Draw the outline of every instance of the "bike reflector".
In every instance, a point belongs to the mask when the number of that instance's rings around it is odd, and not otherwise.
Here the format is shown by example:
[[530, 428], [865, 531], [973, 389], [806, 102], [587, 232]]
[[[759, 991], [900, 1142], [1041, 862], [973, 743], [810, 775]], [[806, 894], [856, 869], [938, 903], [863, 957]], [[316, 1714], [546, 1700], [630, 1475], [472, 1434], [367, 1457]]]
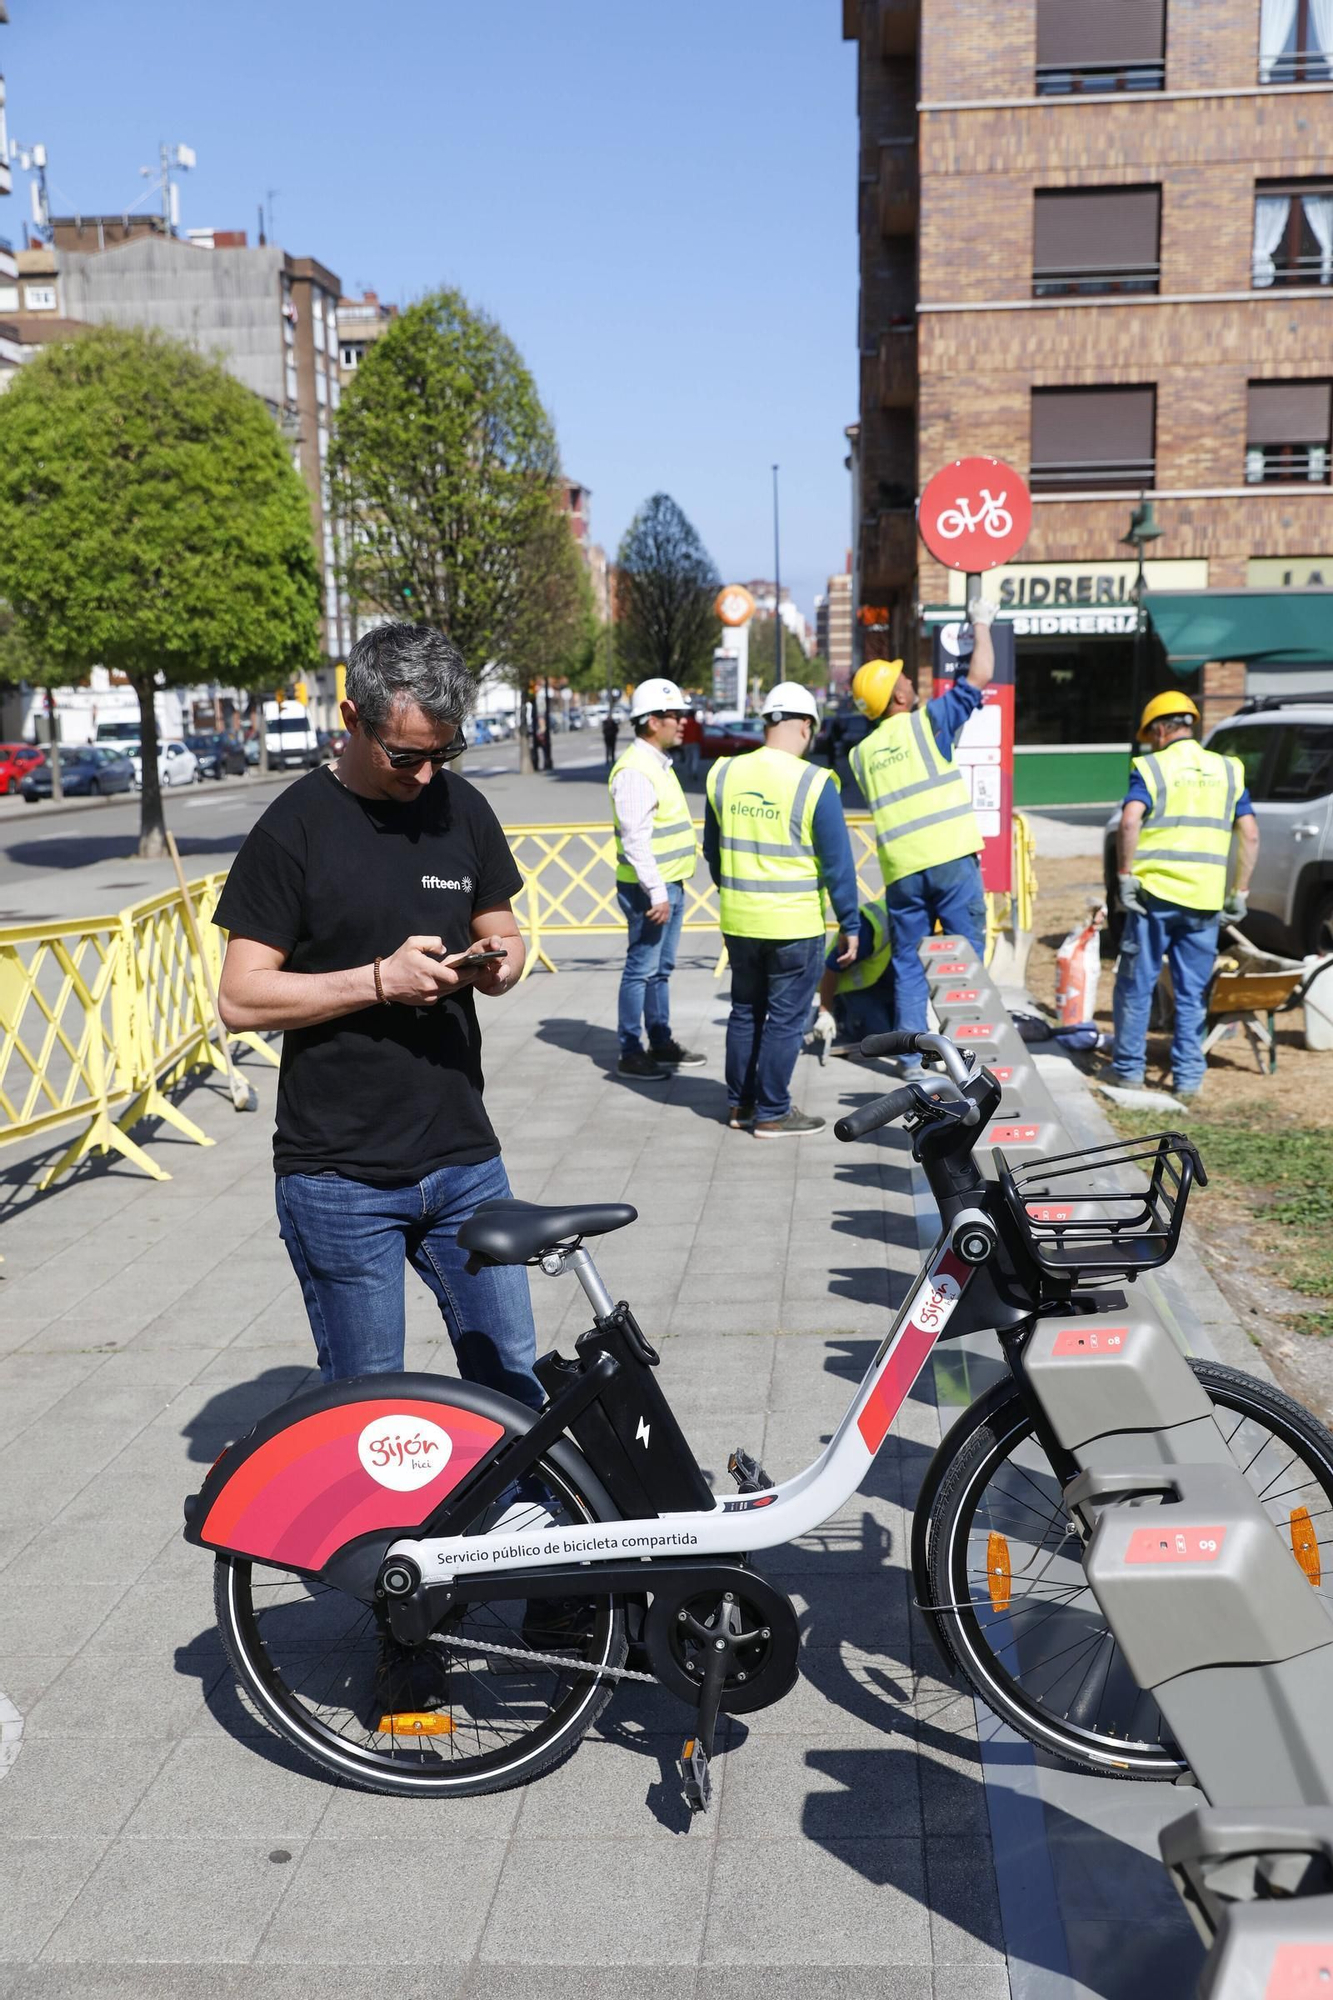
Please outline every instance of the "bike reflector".
[[454, 1733], [454, 1722], [450, 1716], [437, 1712], [408, 1712], [387, 1713], [381, 1716], [377, 1733], [391, 1735], [428, 1736], [442, 1736]]
[[1318, 1539], [1308, 1509], [1302, 1506], [1291, 1510], [1289, 1525], [1290, 1543], [1296, 1560], [1312, 1587], [1320, 1587], [1322, 1570]]
[[1008, 1610], [1011, 1598], [1012, 1572], [1008, 1540], [1003, 1534], [993, 1531], [988, 1535], [987, 1560], [987, 1586], [992, 1610], [998, 1613]]

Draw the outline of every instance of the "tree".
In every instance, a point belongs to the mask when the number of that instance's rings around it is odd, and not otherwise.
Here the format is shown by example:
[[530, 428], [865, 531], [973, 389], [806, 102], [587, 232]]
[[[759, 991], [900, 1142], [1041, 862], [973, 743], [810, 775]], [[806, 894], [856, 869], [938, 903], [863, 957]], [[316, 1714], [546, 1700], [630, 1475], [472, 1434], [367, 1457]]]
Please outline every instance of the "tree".
[[631, 681], [661, 675], [682, 684], [707, 682], [718, 629], [713, 604], [722, 581], [693, 524], [669, 495], [657, 492], [637, 512], [622, 541], [617, 557], [617, 650], [626, 677]]
[[337, 502], [348, 529], [345, 580], [356, 607], [423, 621], [447, 631], [476, 672], [523, 654], [529, 667], [535, 650], [533, 605], [549, 591], [558, 602], [562, 627], [572, 594], [570, 556], [578, 561], [567, 523], [553, 521], [559, 463], [554, 431], [521, 356], [497, 324], [472, 308], [458, 291], [440, 290], [409, 308], [370, 346], [337, 411], [329, 464]]
[[[776, 620], [772, 614], [760, 612], [751, 620], [748, 661], [751, 692], [757, 693], [776, 685], [777, 671]], [[805, 684], [815, 678], [814, 670], [797, 635], [788, 628], [783, 629], [783, 680]]]
[[[519, 557], [521, 584], [500, 658], [492, 662], [492, 671], [504, 674], [522, 698], [528, 687], [554, 679], [580, 684], [595, 646], [596, 626], [592, 588], [567, 517], [552, 493], [548, 493], [547, 506], [535, 519]], [[527, 768], [530, 740], [520, 727], [520, 767]]]
[[312, 666], [318, 658], [320, 583], [306, 491], [265, 405], [219, 366], [154, 332], [105, 325], [47, 349], [20, 372], [0, 401], [0, 593], [13, 608], [35, 649], [59, 666], [85, 672], [98, 663], [124, 674], [139, 700], [143, 778], [139, 854], [150, 859], [165, 851], [154, 688], [207, 678], [273, 685]]

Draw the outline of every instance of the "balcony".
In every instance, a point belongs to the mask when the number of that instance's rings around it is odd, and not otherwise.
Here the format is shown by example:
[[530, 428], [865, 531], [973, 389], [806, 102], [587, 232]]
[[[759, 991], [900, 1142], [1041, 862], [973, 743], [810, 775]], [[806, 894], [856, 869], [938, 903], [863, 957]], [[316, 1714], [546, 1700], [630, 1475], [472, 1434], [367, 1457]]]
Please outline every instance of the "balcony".
[[1253, 485], [1329, 485], [1330, 455], [1328, 442], [1315, 444], [1247, 445], [1245, 457], [1245, 483]]
[[1037, 95], [1062, 97], [1130, 93], [1159, 92], [1165, 88], [1165, 63], [1161, 57], [1127, 61], [1064, 63], [1037, 63], [1035, 73], [1035, 90]]
[[0, 279], [16, 284], [18, 277], [18, 269], [12, 242], [6, 237], [0, 234]]
[[889, 237], [914, 234], [917, 228], [919, 211], [919, 178], [915, 135], [888, 141], [880, 146], [878, 197], [880, 232]]
[[1333, 284], [1333, 254], [1316, 250], [1309, 253], [1290, 255], [1279, 253], [1273, 256], [1255, 255], [1252, 266], [1252, 284], [1255, 289], [1269, 289], [1275, 287], [1326, 287]]
[[879, 0], [880, 52], [884, 58], [892, 58], [910, 54], [916, 49], [919, 36], [920, 0]]
[[909, 586], [915, 574], [917, 559], [917, 530], [914, 510], [907, 508], [862, 517], [860, 555], [862, 593], [868, 603], [880, 594]]
[[1030, 482], [1033, 493], [1052, 493], [1114, 490], [1137, 491], [1155, 486], [1155, 458], [1109, 457], [1093, 459], [1033, 461], [1030, 468]]
[[874, 362], [876, 400], [881, 409], [905, 409], [913, 407], [917, 399], [917, 355], [915, 322], [905, 326], [893, 328], [881, 336]]
[[1160, 282], [1160, 264], [1156, 261], [1111, 268], [1084, 265], [1036, 269], [1033, 275], [1033, 294], [1035, 298], [1133, 294], [1157, 294]]

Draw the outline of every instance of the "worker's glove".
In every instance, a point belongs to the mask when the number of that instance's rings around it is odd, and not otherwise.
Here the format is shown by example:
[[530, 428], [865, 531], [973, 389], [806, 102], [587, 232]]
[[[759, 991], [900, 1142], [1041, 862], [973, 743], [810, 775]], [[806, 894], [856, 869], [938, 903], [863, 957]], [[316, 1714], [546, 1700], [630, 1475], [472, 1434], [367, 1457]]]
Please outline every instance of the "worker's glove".
[[980, 596], [977, 596], [969, 600], [967, 608], [972, 625], [983, 624], [989, 627], [995, 620], [999, 607], [997, 603]]
[[833, 1015], [821, 1006], [809, 1035], [821, 1065], [826, 1064], [830, 1048], [836, 1036], [836, 1025]]
[[1233, 923], [1241, 923], [1247, 914], [1248, 906], [1248, 891], [1234, 888], [1229, 894], [1223, 906], [1221, 914], [1226, 921]]
[[1140, 898], [1138, 878], [1132, 873], [1123, 873], [1118, 876], [1118, 889], [1120, 902], [1123, 910], [1128, 913], [1146, 914], [1145, 906]]

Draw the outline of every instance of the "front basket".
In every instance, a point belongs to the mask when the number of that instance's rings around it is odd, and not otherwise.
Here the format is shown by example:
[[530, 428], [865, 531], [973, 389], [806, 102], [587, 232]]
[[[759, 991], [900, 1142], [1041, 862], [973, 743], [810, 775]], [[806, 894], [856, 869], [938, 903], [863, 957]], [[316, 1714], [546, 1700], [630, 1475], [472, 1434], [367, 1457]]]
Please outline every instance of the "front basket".
[[1038, 1268], [1064, 1290], [1113, 1278], [1130, 1278], [1165, 1264], [1176, 1251], [1189, 1192], [1195, 1180], [1208, 1184], [1197, 1149], [1185, 1135], [1166, 1133], [1136, 1141], [1106, 1145], [1010, 1168], [1000, 1148], [994, 1153], [1003, 1196]]

